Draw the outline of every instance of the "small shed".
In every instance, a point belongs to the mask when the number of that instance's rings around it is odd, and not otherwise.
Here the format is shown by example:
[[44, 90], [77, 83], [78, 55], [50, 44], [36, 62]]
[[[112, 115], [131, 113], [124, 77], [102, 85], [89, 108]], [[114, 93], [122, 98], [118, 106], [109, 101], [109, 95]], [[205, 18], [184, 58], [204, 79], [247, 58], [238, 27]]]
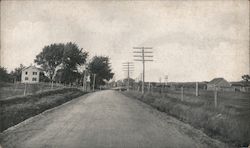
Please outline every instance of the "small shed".
[[228, 81], [223, 78], [214, 78], [214, 79], [207, 83], [207, 90], [215, 90], [217, 88], [219, 90], [226, 91], [230, 91], [231, 89], [231, 85]]

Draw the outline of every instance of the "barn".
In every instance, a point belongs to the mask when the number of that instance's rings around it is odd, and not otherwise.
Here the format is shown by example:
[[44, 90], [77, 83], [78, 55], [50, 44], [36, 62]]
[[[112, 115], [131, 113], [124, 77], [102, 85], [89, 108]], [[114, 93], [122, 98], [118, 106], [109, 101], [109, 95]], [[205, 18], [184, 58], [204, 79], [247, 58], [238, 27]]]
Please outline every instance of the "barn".
[[214, 79], [207, 83], [207, 90], [215, 90], [217, 87], [217, 90], [226, 91], [230, 91], [232, 90], [231, 85], [228, 81], [223, 78], [214, 78]]

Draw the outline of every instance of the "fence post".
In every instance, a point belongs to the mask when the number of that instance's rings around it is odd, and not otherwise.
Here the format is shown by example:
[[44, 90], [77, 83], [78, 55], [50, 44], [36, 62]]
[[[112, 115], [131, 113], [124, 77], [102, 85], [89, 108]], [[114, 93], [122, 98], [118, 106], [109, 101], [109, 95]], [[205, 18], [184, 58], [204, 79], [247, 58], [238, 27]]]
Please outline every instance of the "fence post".
[[218, 97], [217, 99], [218, 95], [217, 87], [215, 87], [214, 96], [214, 104], [216, 108], [217, 106], [217, 101]]
[[199, 89], [198, 82], [196, 82], [196, 96], [199, 96]]
[[94, 74], [93, 87], [93, 91], [95, 91], [95, 80], [96, 74]]
[[164, 93], [164, 85], [166, 84], [162, 84], [161, 87], [161, 91], [163, 95]]
[[182, 85], [181, 90], [181, 101], [183, 101], [184, 97], [184, 90]]
[[14, 80], [15, 87], [14, 91], [16, 92], [17, 84], [16, 77]]
[[25, 83], [24, 96], [26, 95], [27, 84]]
[[51, 85], [51, 89], [53, 89], [53, 81], [52, 79]]
[[149, 85], [151, 85], [149, 81], [148, 87], [148, 91], [150, 94], [151, 90], [151, 86]]

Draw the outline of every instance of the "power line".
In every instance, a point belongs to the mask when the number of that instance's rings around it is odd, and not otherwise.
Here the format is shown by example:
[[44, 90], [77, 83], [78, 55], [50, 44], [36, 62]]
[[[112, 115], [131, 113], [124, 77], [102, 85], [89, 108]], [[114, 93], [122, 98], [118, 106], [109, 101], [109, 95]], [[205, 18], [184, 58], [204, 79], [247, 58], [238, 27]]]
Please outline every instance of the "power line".
[[[145, 76], [145, 62], [149, 61], [153, 61], [154, 60], [150, 59], [151, 57], [152, 59], [153, 55], [148, 55], [153, 53], [153, 51], [144, 51], [148, 49], [154, 49], [151, 47], [134, 47], [132, 48], [138, 50], [138, 49], [141, 51], [134, 51], [133, 53], [135, 54], [134, 57], [138, 58], [133, 60], [136, 61], [142, 61], [143, 66], [142, 81], [142, 94], [144, 94], [144, 90]], [[148, 59], [146, 59], [147, 57]]]

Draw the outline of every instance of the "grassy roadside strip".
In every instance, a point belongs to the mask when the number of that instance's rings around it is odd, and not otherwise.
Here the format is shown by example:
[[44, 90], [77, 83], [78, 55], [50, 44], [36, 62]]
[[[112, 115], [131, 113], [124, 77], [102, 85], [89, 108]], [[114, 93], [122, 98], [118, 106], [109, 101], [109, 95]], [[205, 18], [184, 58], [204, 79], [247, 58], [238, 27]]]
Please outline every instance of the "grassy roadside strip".
[[62, 88], [64, 89], [59, 89], [48, 91], [47, 91], [32, 95], [13, 97], [9, 99], [1, 100], [0, 101], [0, 132], [4, 131], [4, 130], [25, 120], [26, 119], [38, 114], [46, 110], [60, 105], [64, 103], [82, 95], [86, 94], [86, 92], [83, 92], [78, 89], [74, 88]]
[[247, 147], [250, 143], [250, 124], [249, 119], [245, 119], [248, 117], [238, 116], [234, 115], [233, 113], [229, 112], [225, 114], [214, 108], [210, 105], [206, 103], [197, 101], [190, 102], [186, 101], [182, 101], [179, 99], [173, 98], [169, 96], [162, 96], [158, 94], [151, 94], [153, 93], [145, 94], [143, 98], [141, 92], [132, 91], [128, 91], [130, 92], [124, 91], [126, 92], [121, 92], [125, 95], [139, 100], [145, 103], [150, 105], [160, 111], [168, 114], [175, 117], [180, 120], [189, 124], [196, 128], [201, 130], [205, 133], [211, 137], [218, 139], [233, 146], [238, 147], [245, 146]]

